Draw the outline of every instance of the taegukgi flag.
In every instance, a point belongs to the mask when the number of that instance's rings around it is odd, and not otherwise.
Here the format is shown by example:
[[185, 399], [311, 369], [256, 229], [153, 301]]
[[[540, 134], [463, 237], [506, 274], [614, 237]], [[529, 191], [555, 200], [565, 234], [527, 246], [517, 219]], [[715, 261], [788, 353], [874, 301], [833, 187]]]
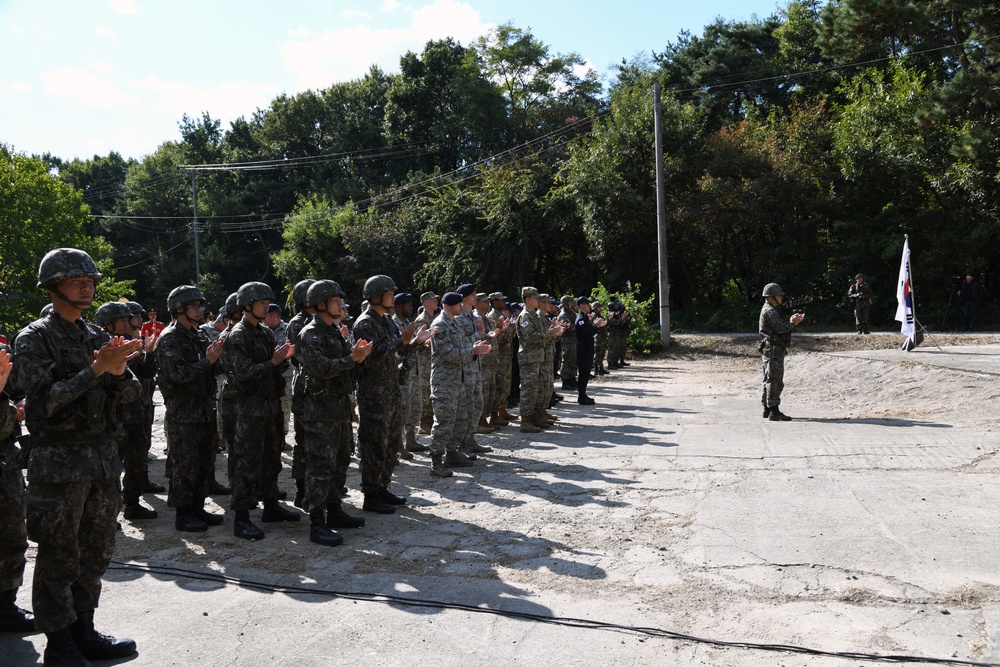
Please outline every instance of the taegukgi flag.
[[895, 319], [901, 323], [901, 333], [907, 336], [907, 340], [904, 344], [904, 349], [911, 349], [916, 345], [915, 336], [916, 331], [910, 260], [910, 252], [907, 238], [904, 243], [897, 286], [897, 308]]

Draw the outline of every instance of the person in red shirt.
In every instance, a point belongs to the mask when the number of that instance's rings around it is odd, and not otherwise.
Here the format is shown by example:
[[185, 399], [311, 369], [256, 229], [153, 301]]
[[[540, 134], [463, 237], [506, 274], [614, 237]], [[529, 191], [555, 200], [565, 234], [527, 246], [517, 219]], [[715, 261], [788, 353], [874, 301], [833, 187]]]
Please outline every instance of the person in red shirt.
[[155, 308], [152, 308], [147, 311], [148, 320], [141, 326], [140, 333], [141, 337], [144, 338], [150, 337], [157, 338], [165, 326], [157, 320], [157, 312]]

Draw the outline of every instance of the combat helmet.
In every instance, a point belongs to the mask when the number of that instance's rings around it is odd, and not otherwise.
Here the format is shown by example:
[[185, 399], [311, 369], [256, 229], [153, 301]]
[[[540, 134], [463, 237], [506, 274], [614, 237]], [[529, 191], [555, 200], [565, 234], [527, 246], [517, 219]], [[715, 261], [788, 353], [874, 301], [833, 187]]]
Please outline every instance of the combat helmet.
[[131, 316], [143, 316], [146, 312], [142, 305], [137, 302], [133, 301], [128, 301], [126, 304], [130, 310]]
[[259, 282], [249, 282], [244, 284], [238, 289], [237, 296], [237, 303], [242, 308], [252, 305], [254, 302], [265, 300], [269, 302], [274, 302], [275, 298], [271, 287], [265, 283]]
[[296, 283], [291, 292], [291, 297], [294, 305], [299, 306], [303, 304], [312, 307], [307, 302], [309, 288], [317, 281], [310, 279], [305, 279]]
[[97, 310], [94, 316], [94, 321], [96, 325], [103, 328], [114, 323], [118, 319], [123, 318], [130, 319], [133, 315], [127, 303], [117, 302], [108, 302], [100, 306]]
[[377, 298], [381, 297], [384, 293], [390, 291], [395, 294], [397, 287], [392, 279], [388, 276], [379, 274], [371, 277], [365, 283], [363, 289], [363, 296], [370, 302]]
[[62, 280], [83, 277], [91, 277], [97, 282], [102, 276], [89, 254], [81, 250], [73, 248], [58, 248], [50, 251], [44, 256], [39, 265], [37, 287], [46, 288]]
[[784, 296], [784, 293], [780, 285], [772, 282], [767, 284], [763, 289], [762, 293], [762, 297], [767, 298], [767, 297]]
[[305, 300], [306, 306], [316, 308], [320, 303], [325, 303], [328, 298], [336, 296], [344, 298], [345, 294], [340, 286], [337, 282], [330, 280], [319, 280], [313, 282], [309, 288]]
[[204, 305], [205, 299], [198, 287], [190, 285], [185, 285], [174, 288], [169, 294], [167, 301], [168, 310], [172, 313], [176, 312], [176, 309], [181, 307], [186, 303], [194, 301], [199, 301]]
[[240, 314], [241, 308], [238, 302], [238, 293], [234, 292], [227, 297], [224, 307], [224, 312], [228, 315]]

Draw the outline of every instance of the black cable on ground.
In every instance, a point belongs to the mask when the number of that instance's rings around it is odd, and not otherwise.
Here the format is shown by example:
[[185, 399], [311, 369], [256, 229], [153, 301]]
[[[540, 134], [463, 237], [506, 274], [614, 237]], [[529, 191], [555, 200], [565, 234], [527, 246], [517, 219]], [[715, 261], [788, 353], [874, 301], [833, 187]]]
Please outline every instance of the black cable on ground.
[[949, 658], [938, 658], [904, 655], [888, 655], [853, 652], [830, 651], [795, 645], [720, 640], [700, 637], [658, 628], [625, 625], [593, 620], [487, 608], [466, 604], [382, 594], [334, 591], [325, 589], [271, 584], [217, 573], [204, 572], [178, 567], [128, 563], [112, 560], [109, 570], [132, 571], [226, 584], [248, 589], [277, 593], [320, 596], [366, 602], [392, 603], [415, 607], [464, 611], [575, 628], [609, 630], [654, 637], [686, 641], [720, 647], [782, 652], [889, 663], [917, 663], [947, 665], [974, 665], [978, 667], [1000, 667], [999, 663], [985, 663]]

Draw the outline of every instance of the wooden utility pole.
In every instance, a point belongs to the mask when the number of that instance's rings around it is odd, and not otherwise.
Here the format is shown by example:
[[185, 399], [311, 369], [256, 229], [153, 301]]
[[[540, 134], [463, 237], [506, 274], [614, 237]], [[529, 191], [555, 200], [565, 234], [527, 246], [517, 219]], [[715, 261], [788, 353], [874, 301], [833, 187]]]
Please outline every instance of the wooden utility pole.
[[654, 101], [654, 120], [655, 142], [657, 217], [659, 292], [660, 337], [664, 347], [669, 346], [671, 341], [670, 330], [669, 287], [668, 270], [668, 256], [666, 226], [665, 193], [663, 166], [662, 123], [660, 86], [655, 82], [653, 87]]

